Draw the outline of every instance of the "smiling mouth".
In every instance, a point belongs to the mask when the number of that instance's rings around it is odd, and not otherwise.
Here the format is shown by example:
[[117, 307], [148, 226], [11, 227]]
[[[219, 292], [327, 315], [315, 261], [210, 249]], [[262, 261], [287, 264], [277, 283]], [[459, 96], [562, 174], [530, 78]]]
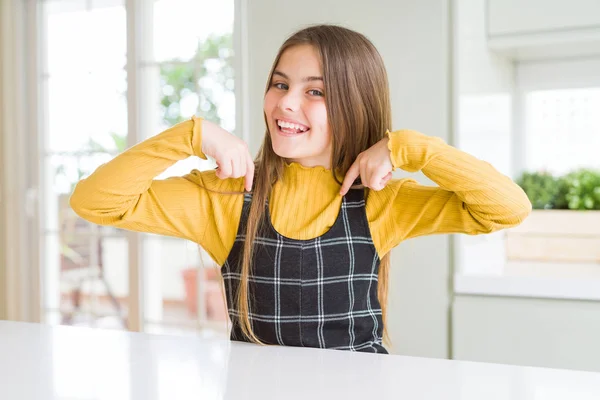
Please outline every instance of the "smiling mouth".
[[286, 121], [280, 120], [276, 120], [276, 124], [278, 128], [279, 133], [285, 136], [295, 136], [303, 134], [310, 130], [310, 127], [300, 124], [293, 123]]

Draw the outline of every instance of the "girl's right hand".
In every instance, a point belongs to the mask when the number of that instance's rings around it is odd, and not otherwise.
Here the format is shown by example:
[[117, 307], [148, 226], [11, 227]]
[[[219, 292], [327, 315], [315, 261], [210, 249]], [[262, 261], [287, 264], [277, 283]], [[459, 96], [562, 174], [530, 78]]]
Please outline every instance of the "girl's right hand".
[[254, 162], [250, 153], [247, 145], [244, 141], [215, 124], [204, 119], [202, 121], [202, 149], [203, 153], [215, 159], [218, 166], [216, 176], [221, 179], [245, 177], [245, 189], [249, 192], [252, 188], [254, 173]]

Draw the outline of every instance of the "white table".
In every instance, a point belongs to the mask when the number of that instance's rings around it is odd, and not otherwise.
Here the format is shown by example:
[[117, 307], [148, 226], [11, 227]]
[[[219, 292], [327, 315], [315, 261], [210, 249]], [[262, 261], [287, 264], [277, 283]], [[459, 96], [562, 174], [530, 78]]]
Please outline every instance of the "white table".
[[190, 399], [199, 400], [226, 399], [278, 400], [309, 399], [373, 400], [386, 399], [409, 400], [421, 399], [442, 400], [566, 400], [600, 400], [600, 374], [596, 373], [510, 366], [386, 355], [378, 355], [303, 348], [269, 347], [190, 337], [173, 337], [81, 328], [48, 326], [0, 321], [0, 399], [17, 400], [93, 399], [170, 400]]

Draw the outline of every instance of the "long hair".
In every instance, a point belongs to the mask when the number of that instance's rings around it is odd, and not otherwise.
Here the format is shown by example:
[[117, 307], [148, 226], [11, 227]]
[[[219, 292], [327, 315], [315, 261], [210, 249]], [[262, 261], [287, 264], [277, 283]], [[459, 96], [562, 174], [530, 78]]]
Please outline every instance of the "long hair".
[[[331, 169], [334, 179], [341, 185], [340, 175], [344, 176], [359, 154], [383, 139], [387, 130], [391, 128], [391, 110], [387, 75], [382, 58], [374, 46], [364, 35], [342, 27], [331, 25], [316, 25], [300, 30], [289, 37], [280, 48], [270, 71], [265, 93], [269, 90], [273, 73], [283, 53], [289, 48], [299, 45], [312, 45], [320, 58], [326, 95], [326, 105], [328, 122], [332, 135], [332, 158]], [[256, 343], [262, 343], [253, 331], [249, 316], [249, 289], [248, 284], [254, 248], [253, 243], [264, 223], [264, 205], [275, 182], [282, 178], [285, 160], [274, 152], [267, 124], [267, 131], [255, 162], [256, 166], [253, 193], [246, 230], [241, 268], [241, 279], [236, 301], [239, 313], [239, 325], [246, 338]], [[388, 339], [386, 324], [386, 311], [388, 287], [389, 257], [388, 253], [380, 261], [378, 280], [378, 297], [382, 308], [384, 327], [384, 340]]]

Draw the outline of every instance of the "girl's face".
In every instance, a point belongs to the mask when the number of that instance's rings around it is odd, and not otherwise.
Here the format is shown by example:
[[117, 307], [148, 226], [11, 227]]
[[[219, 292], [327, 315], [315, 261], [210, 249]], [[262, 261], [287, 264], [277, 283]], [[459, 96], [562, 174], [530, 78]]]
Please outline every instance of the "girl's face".
[[270, 86], [264, 98], [264, 110], [274, 152], [281, 157], [308, 167], [319, 166], [330, 168], [332, 147], [331, 133], [328, 125], [322, 69], [319, 58], [313, 47], [309, 45], [296, 45], [284, 51], [274, 71]]

